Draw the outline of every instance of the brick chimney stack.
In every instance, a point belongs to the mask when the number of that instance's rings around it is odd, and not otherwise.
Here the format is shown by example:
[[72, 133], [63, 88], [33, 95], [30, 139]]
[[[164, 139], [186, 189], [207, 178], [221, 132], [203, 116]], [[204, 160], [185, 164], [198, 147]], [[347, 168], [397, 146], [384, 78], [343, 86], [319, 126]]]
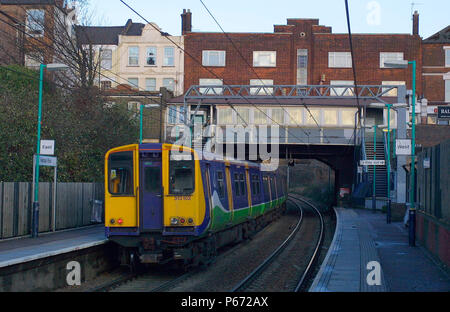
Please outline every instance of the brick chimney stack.
[[419, 35], [419, 16], [418, 11], [415, 11], [413, 17], [413, 35]]
[[181, 14], [182, 22], [182, 35], [192, 31], [192, 14], [190, 10], [191, 9], [183, 9], [183, 13]]

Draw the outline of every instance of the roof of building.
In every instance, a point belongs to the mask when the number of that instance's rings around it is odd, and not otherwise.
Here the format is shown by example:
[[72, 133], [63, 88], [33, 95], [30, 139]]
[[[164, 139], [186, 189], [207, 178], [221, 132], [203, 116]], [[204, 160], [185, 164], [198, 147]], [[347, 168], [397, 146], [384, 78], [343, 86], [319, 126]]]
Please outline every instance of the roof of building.
[[124, 26], [76, 26], [76, 30], [81, 44], [109, 45], [118, 45], [119, 35], [132, 36], [138, 36], [142, 35], [142, 31], [145, 25], [141, 23], [133, 23], [130, 18]]
[[450, 25], [446, 27], [423, 41], [423, 43], [450, 43]]

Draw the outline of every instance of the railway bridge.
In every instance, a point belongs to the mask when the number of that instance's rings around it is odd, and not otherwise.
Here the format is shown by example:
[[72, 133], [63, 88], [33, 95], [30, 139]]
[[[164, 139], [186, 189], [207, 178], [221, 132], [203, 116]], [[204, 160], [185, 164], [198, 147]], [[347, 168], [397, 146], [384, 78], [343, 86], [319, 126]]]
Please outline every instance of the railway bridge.
[[[219, 85], [190, 86], [185, 95], [170, 100], [168, 104], [165, 134], [166, 142], [192, 144], [195, 148], [207, 150], [241, 159], [256, 161], [271, 159], [275, 160], [316, 159], [329, 165], [335, 172], [336, 194], [342, 189], [347, 189], [362, 200], [372, 195], [373, 166], [360, 166], [360, 161], [373, 159], [386, 160], [385, 166], [376, 167], [376, 198], [387, 198], [387, 172], [391, 171], [391, 195], [393, 202], [406, 204], [406, 173], [403, 168], [406, 163], [406, 156], [395, 157], [393, 150], [395, 139], [406, 139], [408, 112], [406, 106], [406, 86], [372, 85], [319, 85], [235, 85], [231, 86]], [[388, 145], [392, 146], [388, 158]]]

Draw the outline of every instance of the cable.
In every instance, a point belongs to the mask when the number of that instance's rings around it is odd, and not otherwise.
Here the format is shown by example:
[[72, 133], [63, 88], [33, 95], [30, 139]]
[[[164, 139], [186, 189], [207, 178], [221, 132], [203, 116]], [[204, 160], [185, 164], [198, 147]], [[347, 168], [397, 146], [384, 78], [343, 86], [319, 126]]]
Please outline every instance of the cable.
[[[167, 36], [164, 37], [167, 39], [181, 50], [193, 60], [203, 68], [209, 72], [217, 78], [222, 80], [223, 81], [217, 74], [208, 68], [206, 67], [198, 60], [188, 52], [186, 51], [175, 42]], [[130, 6], [124, 1], [120, 0], [121, 2], [137, 15], [149, 24], [155, 29], [162, 34], [161, 30], [160, 30], [152, 24], [144, 17]], [[242, 99], [243, 99], [248, 103], [253, 106], [261, 112], [275, 123], [282, 128], [284, 128], [289, 134], [289, 130], [285, 128], [285, 127], [281, 125], [252, 103], [247, 99], [241, 95], [240, 95]], [[227, 104], [231, 107], [247, 126], [247, 122], [240, 115], [232, 104], [228, 102]], [[301, 139], [294, 135], [293, 136], [295, 137], [301, 141], [303, 141]], [[226, 84], [223, 85], [227, 86]]]

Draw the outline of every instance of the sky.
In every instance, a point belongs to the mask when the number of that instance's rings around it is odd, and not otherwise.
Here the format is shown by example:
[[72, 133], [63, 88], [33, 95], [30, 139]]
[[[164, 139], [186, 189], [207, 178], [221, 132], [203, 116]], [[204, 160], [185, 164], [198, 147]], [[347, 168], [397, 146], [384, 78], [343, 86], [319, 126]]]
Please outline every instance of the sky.
[[[263, 0], [202, 0], [215, 17], [226, 32], [273, 32], [273, 24], [286, 24], [286, 18], [318, 18], [321, 25], [331, 26], [334, 33], [348, 33], [344, 0], [277, 0], [273, 1]], [[352, 33], [412, 33], [412, 3], [414, 2], [414, 9], [420, 12], [420, 23], [419, 34], [425, 39], [444, 28], [450, 24], [450, 0], [348, 0]], [[190, 9], [192, 13], [193, 31], [214, 32], [222, 32], [199, 0], [123, 0], [148, 20], [157, 24], [164, 31], [174, 35], [181, 35], [181, 19], [180, 15], [184, 9]], [[94, 14], [94, 25], [113, 26], [124, 25], [129, 18], [136, 22], [146, 23], [119, 0], [90, 0], [91, 10]]]

